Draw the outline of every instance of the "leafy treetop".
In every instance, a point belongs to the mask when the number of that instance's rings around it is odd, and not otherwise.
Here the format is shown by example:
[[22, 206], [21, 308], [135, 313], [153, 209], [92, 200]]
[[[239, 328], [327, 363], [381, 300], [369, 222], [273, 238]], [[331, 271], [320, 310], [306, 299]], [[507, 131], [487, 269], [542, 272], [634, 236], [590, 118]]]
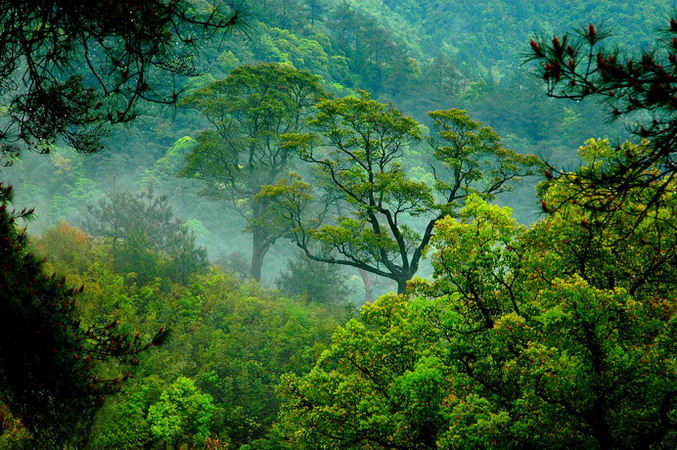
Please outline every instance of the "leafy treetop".
[[292, 239], [309, 258], [324, 262], [352, 266], [396, 281], [400, 293], [417, 271], [424, 251], [431, 239], [436, 223], [448, 214], [456, 214], [464, 199], [473, 193], [488, 199], [509, 188], [511, 181], [532, 173], [538, 162], [535, 157], [517, 154], [503, 147], [497, 134], [490, 128], [470, 119], [464, 110], [431, 111], [434, 130], [428, 141], [431, 148], [430, 163], [432, 183], [416, 179], [408, 174], [401, 161], [403, 154], [422, 138], [420, 124], [393, 107], [371, 99], [368, 93], [362, 92], [359, 98], [346, 98], [323, 101], [317, 106], [318, 112], [308, 123], [317, 133], [288, 135], [288, 146], [297, 149], [301, 158], [317, 170], [312, 186], [297, 175], [265, 188], [259, 196], [275, 199], [279, 213], [289, 221], [292, 227]]

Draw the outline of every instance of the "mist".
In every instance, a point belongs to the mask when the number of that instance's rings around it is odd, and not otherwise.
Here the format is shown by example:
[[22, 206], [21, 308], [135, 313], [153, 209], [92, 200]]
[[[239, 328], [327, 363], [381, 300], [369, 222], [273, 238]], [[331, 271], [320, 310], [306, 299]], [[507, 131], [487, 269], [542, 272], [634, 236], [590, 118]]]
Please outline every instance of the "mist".
[[[96, 129], [101, 148], [89, 154], [77, 151], [62, 134], [37, 146], [17, 139], [20, 155], [3, 155], [0, 182], [13, 186], [12, 210], [33, 209], [33, 214], [16, 220], [45, 274], [64, 276], [63, 289], [83, 287], [69, 321], [77, 331], [113, 330], [137, 346], [133, 359], [103, 356], [87, 369], [115, 380], [72, 432], [44, 433], [47, 443], [86, 448], [311, 448], [426, 448], [541, 446], [605, 446], [590, 429], [588, 403], [569, 400], [570, 391], [592, 400], [595, 388], [623, 371], [600, 355], [599, 378], [591, 381], [573, 368], [579, 356], [577, 328], [566, 320], [598, 323], [575, 308], [607, 314], [595, 301], [616, 296], [624, 312], [607, 320], [628, 331], [641, 316], [656, 329], [627, 332], [628, 342], [640, 335], [669, 338], [658, 310], [673, 311], [674, 232], [642, 215], [630, 230], [626, 203], [611, 209], [600, 197], [658, 208], [654, 217], [674, 222], [665, 188], [651, 202], [642, 197], [654, 184], [626, 194], [614, 183], [615, 167], [632, 167], [632, 156], [645, 163], [642, 184], [656, 165], [655, 184], [670, 177], [670, 164], [644, 156], [641, 137], [657, 143], [674, 115], [674, 106], [620, 108], [626, 91], [596, 87], [577, 97], [550, 75], [540, 53], [556, 55], [561, 41], [572, 42], [571, 55], [603, 35], [604, 51], [631, 67], [646, 52], [674, 73], [674, 48], [657, 38], [675, 13], [675, 1], [595, 2], [454, 1], [389, 1], [269, 0], [234, 5], [242, 23], [216, 30], [200, 43], [192, 76], [169, 75], [156, 66], [148, 74], [158, 94], [175, 87], [181, 94], [169, 105], [138, 100], [134, 119]], [[645, 412], [633, 409], [635, 394], [627, 394], [628, 417], [619, 399], [604, 404], [609, 448], [634, 445], [633, 413], [647, 429], [659, 429], [658, 410], [674, 408], [660, 387], [671, 382], [657, 374]], [[26, 420], [0, 385], [0, 417], [11, 418], [12, 427], [0, 427], [0, 448], [37, 442], [44, 424]], [[566, 417], [555, 435], [533, 433], [517, 416], [533, 414], [552, 428], [558, 413]], [[553, 356], [550, 324], [559, 320], [570, 347]], [[660, 306], [635, 311], [625, 294], [642, 303], [655, 292]], [[674, 430], [656, 438], [656, 448], [674, 441]], [[665, 361], [652, 360], [652, 374], [675, 356], [665, 349]], [[526, 404], [524, 412], [505, 407], [501, 402]], [[655, 119], [648, 133], [637, 132], [649, 117]], [[657, 83], [674, 94], [674, 79]], [[638, 262], [622, 249], [624, 235]], [[532, 336], [515, 334], [515, 326], [534, 331]], [[580, 296], [592, 307], [567, 304]], [[570, 70], [585, 57], [571, 56]], [[659, 247], [665, 257], [646, 256]], [[543, 372], [531, 378], [530, 366]], [[85, 75], [85, 87], [97, 86]]]

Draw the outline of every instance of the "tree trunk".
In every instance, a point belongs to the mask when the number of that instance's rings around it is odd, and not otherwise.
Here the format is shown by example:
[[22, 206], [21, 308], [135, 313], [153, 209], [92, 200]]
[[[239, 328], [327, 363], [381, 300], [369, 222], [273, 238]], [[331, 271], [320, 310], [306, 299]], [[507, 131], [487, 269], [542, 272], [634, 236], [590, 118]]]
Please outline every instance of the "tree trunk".
[[266, 241], [267, 235], [260, 227], [254, 227], [252, 231], [253, 240], [252, 243], [252, 255], [250, 269], [250, 277], [259, 282], [261, 281], [262, 268], [266, 254], [270, 247], [270, 246]]
[[363, 282], [365, 293], [365, 303], [371, 303], [373, 300], [373, 284], [369, 272], [358, 268], [358, 272]]
[[603, 398], [597, 398], [592, 409], [589, 422], [591, 426], [593, 436], [597, 441], [599, 446], [602, 450], [619, 448], [618, 444], [611, 433], [605, 417], [605, 409], [604, 404], [605, 402]]
[[400, 278], [395, 281], [397, 281], [398, 289], [398, 294], [404, 294], [406, 291], [407, 284], [406, 286], [406, 284], [408, 280], [408, 278]]

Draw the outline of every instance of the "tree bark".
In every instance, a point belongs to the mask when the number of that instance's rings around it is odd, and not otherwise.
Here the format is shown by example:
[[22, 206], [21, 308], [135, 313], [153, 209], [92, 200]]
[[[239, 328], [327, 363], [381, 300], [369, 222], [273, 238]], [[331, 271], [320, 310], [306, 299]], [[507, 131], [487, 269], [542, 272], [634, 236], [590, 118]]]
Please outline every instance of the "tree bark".
[[407, 286], [407, 282], [410, 278], [399, 278], [395, 281], [397, 281], [398, 289], [398, 294], [405, 294]]
[[252, 255], [250, 269], [250, 277], [259, 282], [261, 281], [262, 269], [265, 257], [270, 247], [270, 246], [267, 242], [267, 237], [265, 232], [259, 227], [254, 227], [252, 231], [253, 240], [252, 241]]
[[374, 300], [373, 291], [373, 284], [369, 272], [358, 268], [358, 272], [363, 282], [365, 294], [365, 303], [370, 303]]

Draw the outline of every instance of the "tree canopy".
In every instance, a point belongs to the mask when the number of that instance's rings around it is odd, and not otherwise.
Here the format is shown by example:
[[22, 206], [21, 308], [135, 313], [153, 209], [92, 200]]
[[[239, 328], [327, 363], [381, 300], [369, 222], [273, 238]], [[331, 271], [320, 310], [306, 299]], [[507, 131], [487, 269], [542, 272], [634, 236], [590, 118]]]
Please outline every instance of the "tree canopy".
[[[432, 236], [435, 224], [446, 215], [454, 215], [467, 196], [474, 193], [488, 200], [509, 188], [510, 182], [532, 173], [538, 162], [535, 157], [517, 154], [503, 147], [497, 134], [490, 128], [470, 119], [465, 111], [457, 110], [436, 111], [430, 113], [434, 130], [428, 140], [429, 149], [420, 149], [413, 147], [422, 137], [420, 124], [390, 105], [379, 103], [363, 91], [360, 96], [324, 101], [317, 105], [318, 112], [309, 121], [309, 125], [316, 133], [287, 135], [287, 147], [297, 149], [301, 159], [317, 169], [316, 176], [310, 185], [297, 175], [284, 179], [277, 185], [266, 187], [258, 197], [275, 199], [278, 213], [290, 222], [292, 240], [309, 258], [324, 262], [350, 266], [397, 281], [399, 293], [405, 292], [406, 282], [416, 274], [423, 254]], [[406, 151], [411, 151], [430, 166], [429, 182], [412, 178], [402, 161]]]
[[[17, 185], [17, 192], [0, 183], [0, 448], [523, 448], [672, 448], [676, 446], [675, 329], [676, 270], [674, 140], [675, 22], [674, 0], [597, 1], [447, 0], [266, 0], [259, 2], [213, 0], [83, 1], [0, 0], [0, 159], [2, 176]], [[368, 301], [356, 317], [346, 297], [362, 277]], [[553, 37], [561, 23], [594, 23], [602, 18], [605, 27], [587, 26]], [[535, 201], [527, 174], [544, 171]], [[392, 289], [395, 281], [401, 294], [391, 293], [374, 302], [370, 292]], [[181, 90], [188, 93], [182, 108], [166, 108]], [[532, 64], [521, 64], [533, 33]], [[34, 205], [40, 216], [11, 209]], [[19, 220], [33, 218], [30, 238]]]
[[178, 175], [200, 180], [204, 187], [201, 194], [230, 203], [231, 209], [243, 216], [252, 235], [252, 251], [250, 275], [260, 281], [264, 256], [285, 229], [278, 226], [266, 200], [255, 196], [264, 185], [273, 184], [286, 175], [294, 160], [294, 152], [282, 146], [284, 134], [303, 131], [305, 119], [316, 102], [326, 94], [315, 75], [282, 64], [262, 64], [234, 69], [224, 80], [214, 82], [196, 91], [183, 100], [183, 104], [200, 111], [215, 128], [199, 133], [196, 144], [186, 156], [184, 165]]
[[95, 205], [89, 205], [90, 218], [85, 223], [85, 229], [92, 235], [107, 239], [111, 243], [113, 263], [118, 271], [125, 273], [134, 273], [138, 281], [158, 279], [187, 282], [191, 274], [207, 271], [208, 265], [206, 250], [195, 245], [195, 235], [179, 220], [175, 218], [173, 210], [166, 195], [156, 196], [151, 185], [146, 191], [134, 194], [126, 191], [109, 193]]
[[[605, 224], [596, 221], [594, 214], [567, 198], [574, 184], [564, 178], [549, 183], [544, 199], [565, 204], [529, 229], [517, 224], [508, 209], [489, 205], [475, 195], [469, 196], [459, 217], [440, 220], [433, 242], [437, 249], [433, 258], [434, 280], [416, 280], [411, 298], [391, 295], [363, 308], [359, 318], [350, 321], [336, 332], [333, 343], [306, 377], [287, 377], [281, 389], [285, 404], [281, 432], [293, 445], [335, 448], [446, 448], [489, 447], [495, 448], [576, 446], [598, 448], [674, 447], [677, 437], [675, 429], [674, 315], [675, 283], [675, 219], [674, 185], [653, 204], [647, 205], [652, 192], [635, 192], [633, 199], [618, 205]], [[585, 154], [601, 156], [609, 149], [609, 143], [590, 141], [582, 150]], [[632, 210], [650, 207], [651, 213], [638, 225]]]

